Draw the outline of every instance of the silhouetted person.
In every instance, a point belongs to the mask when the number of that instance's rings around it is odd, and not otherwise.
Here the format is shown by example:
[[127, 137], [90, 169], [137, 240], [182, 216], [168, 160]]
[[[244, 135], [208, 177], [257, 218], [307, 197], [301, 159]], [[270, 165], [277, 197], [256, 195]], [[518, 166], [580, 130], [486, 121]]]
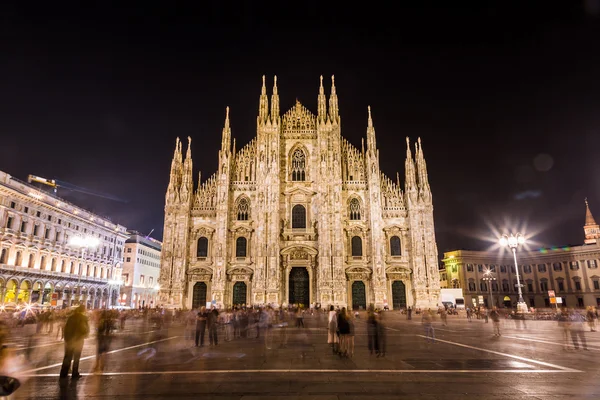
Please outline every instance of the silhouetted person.
[[60, 373], [60, 378], [67, 378], [71, 364], [73, 360], [72, 378], [78, 378], [81, 376], [78, 371], [80, 359], [85, 339], [89, 333], [89, 325], [88, 320], [85, 314], [85, 306], [80, 305], [71, 316], [68, 317], [64, 329], [65, 351], [62, 367]]
[[378, 322], [373, 307], [370, 307], [368, 313], [367, 322], [368, 344], [369, 353], [372, 355], [375, 352], [379, 357], [379, 345], [377, 332], [377, 328]]
[[206, 330], [207, 319], [208, 315], [205, 307], [201, 307], [200, 311], [197, 315], [196, 322], [195, 343], [196, 347], [203, 346], [205, 330]]
[[218, 343], [217, 331], [218, 325], [218, 316], [219, 314], [217, 309], [213, 308], [208, 314], [207, 320], [208, 324], [209, 342], [211, 346], [214, 345], [216, 346]]

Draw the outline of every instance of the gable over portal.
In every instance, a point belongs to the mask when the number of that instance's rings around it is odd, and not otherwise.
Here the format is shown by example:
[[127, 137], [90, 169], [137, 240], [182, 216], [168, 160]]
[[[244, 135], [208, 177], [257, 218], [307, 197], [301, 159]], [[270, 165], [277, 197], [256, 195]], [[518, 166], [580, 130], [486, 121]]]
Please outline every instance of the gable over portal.
[[282, 125], [283, 135], [288, 137], [305, 138], [311, 138], [316, 137], [316, 116], [313, 114], [297, 100], [295, 106], [286, 112], [282, 118]]

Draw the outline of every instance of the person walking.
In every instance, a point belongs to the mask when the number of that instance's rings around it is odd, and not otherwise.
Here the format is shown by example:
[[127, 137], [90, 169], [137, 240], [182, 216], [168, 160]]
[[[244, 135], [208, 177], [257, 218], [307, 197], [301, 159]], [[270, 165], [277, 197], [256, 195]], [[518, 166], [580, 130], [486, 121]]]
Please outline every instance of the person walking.
[[379, 358], [379, 347], [377, 331], [377, 327], [378, 323], [373, 306], [370, 306], [368, 313], [367, 320], [368, 347], [371, 356], [374, 352]]
[[202, 306], [196, 317], [195, 345], [197, 348], [198, 346], [202, 347], [204, 342], [204, 338], [206, 326], [208, 315], [204, 306]]
[[218, 343], [217, 331], [218, 325], [218, 321], [219, 313], [217, 309], [213, 308], [208, 315], [207, 322], [209, 337], [209, 342], [211, 346], [216, 346]]
[[493, 307], [492, 311], [489, 313], [489, 317], [490, 317], [493, 323], [494, 336], [501, 336], [500, 329], [500, 315], [497, 309], [497, 307]]
[[423, 311], [422, 316], [422, 323], [427, 342], [435, 343], [435, 336], [433, 324], [432, 325], [433, 320], [433, 316], [430, 309], [428, 309]]
[[328, 316], [328, 342], [332, 348], [333, 354], [337, 353], [338, 349], [337, 348], [339, 344], [339, 339], [337, 333], [337, 313], [333, 305], [331, 305]]
[[81, 304], [69, 318], [68, 316], [64, 329], [65, 353], [60, 373], [60, 378], [63, 379], [67, 377], [71, 366], [71, 362], [73, 361], [72, 378], [76, 379], [80, 377], [79, 368], [79, 364], [84, 343], [85, 338], [89, 335], [89, 324], [87, 316], [85, 314], [85, 306]]
[[100, 314], [97, 329], [97, 333], [96, 337], [97, 341], [97, 346], [96, 363], [94, 367], [94, 372], [100, 373], [104, 370], [105, 356], [109, 349], [112, 336], [112, 331], [114, 327], [114, 323], [109, 310], [103, 310]]

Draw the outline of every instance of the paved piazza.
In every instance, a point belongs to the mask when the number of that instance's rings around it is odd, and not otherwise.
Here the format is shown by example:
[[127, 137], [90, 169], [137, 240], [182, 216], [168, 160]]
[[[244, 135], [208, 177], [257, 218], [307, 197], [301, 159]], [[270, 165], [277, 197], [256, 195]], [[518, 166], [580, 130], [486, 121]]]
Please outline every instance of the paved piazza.
[[20, 373], [25, 383], [13, 397], [17, 399], [76, 399], [109, 398], [132, 399], [302, 399], [529, 399], [597, 399], [600, 394], [599, 376], [600, 332], [585, 332], [589, 350], [563, 349], [562, 334], [554, 321], [527, 321], [525, 329], [507, 320], [502, 322], [503, 335], [499, 338], [493, 336], [492, 325], [476, 319], [469, 323], [464, 317], [448, 316], [448, 327], [436, 322], [436, 344], [427, 344], [419, 318], [408, 321], [404, 315], [388, 312], [386, 318], [388, 341], [386, 358], [370, 356], [367, 347], [367, 333], [363, 315], [356, 321], [355, 354], [352, 359], [335, 357], [326, 343], [325, 316], [305, 317], [305, 328], [288, 328], [288, 344], [281, 349], [279, 331], [275, 329], [272, 343], [267, 347], [262, 339], [238, 339], [211, 347], [196, 348], [191, 341], [185, 340], [183, 326], [175, 325], [158, 331], [140, 321], [128, 321], [125, 331], [116, 334], [107, 357], [105, 372], [99, 376], [91, 373], [95, 360], [95, 342], [92, 337], [86, 341], [80, 369], [83, 378], [59, 384], [58, 374], [62, 357], [62, 343], [46, 335], [34, 342], [28, 337], [35, 327], [15, 328], [12, 345], [23, 358], [27, 353], [33, 363]]

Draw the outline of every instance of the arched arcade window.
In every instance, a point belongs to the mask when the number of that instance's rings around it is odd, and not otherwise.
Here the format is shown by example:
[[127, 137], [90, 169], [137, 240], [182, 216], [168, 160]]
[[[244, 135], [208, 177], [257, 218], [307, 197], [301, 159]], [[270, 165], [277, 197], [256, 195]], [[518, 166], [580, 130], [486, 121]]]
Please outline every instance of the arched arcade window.
[[244, 197], [242, 197], [239, 201], [237, 207], [237, 220], [241, 221], [245, 221], [249, 219], [250, 209], [250, 207], [248, 199]]
[[349, 206], [349, 210], [350, 220], [360, 220], [361, 218], [361, 208], [359, 200], [356, 198], [352, 198], [350, 201]]
[[292, 209], [292, 228], [306, 228], [306, 210], [304, 206], [297, 204]]
[[362, 239], [358, 236], [353, 236], [351, 240], [351, 252], [353, 257], [361, 257], [363, 253], [362, 252]]
[[292, 156], [291, 165], [292, 169], [291, 173], [292, 181], [305, 181], [306, 175], [305, 171], [306, 169], [306, 158], [305, 154], [300, 148], [294, 151]]
[[205, 258], [207, 257], [208, 249], [208, 239], [205, 237], [201, 237], [198, 239], [197, 246], [197, 257], [200, 258]]
[[397, 236], [392, 236], [390, 239], [390, 255], [393, 256], [401, 256], [401, 245], [400, 238]]
[[247, 251], [247, 239], [244, 237], [238, 237], [236, 241], [236, 257], [238, 257], [242, 258], [246, 257]]

